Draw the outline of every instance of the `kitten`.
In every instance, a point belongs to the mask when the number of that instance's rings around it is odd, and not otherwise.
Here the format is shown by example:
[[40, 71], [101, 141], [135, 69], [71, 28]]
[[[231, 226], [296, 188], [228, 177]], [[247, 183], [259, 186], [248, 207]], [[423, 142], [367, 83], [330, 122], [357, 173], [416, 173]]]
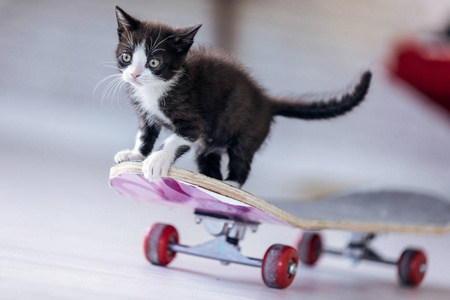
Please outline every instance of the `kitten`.
[[[371, 77], [370, 71], [365, 72], [352, 92], [345, 95], [340, 99], [332, 99], [322, 102], [305, 103], [297, 99], [278, 98], [269, 96], [248, 74], [242, 66], [227, 56], [213, 49], [199, 48], [190, 50], [195, 36], [201, 25], [185, 27], [173, 27], [157, 22], [141, 21], [132, 17], [116, 5], [117, 30], [119, 41], [116, 51], [118, 67], [127, 86], [129, 97], [139, 116], [139, 129], [134, 149], [118, 152], [114, 159], [118, 163], [131, 160], [143, 160], [143, 172], [146, 178], [153, 180], [166, 176], [171, 165], [179, 157], [193, 147], [197, 148], [197, 161], [199, 172], [222, 181], [220, 166], [222, 154], [226, 152], [229, 157], [227, 180], [235, 181], [242, 187], [248, 176], [254, 155], [266, 138], [274, 117], [278, 115], [309, 120], [333, 118], [349, 112], [363, 100], [369, 88]], [[158, 150], [152, 152], [156, 140], [163, 126], [173, 131]]]

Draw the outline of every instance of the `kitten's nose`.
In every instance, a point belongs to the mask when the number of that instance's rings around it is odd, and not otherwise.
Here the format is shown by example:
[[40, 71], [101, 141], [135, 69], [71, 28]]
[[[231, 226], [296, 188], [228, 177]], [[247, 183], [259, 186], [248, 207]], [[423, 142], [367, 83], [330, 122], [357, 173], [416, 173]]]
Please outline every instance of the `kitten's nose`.
[[131, 74], [134, 79], [138, 79], [136, 78], [140, 77], [141, 74], [137, 74], [131, 73]]

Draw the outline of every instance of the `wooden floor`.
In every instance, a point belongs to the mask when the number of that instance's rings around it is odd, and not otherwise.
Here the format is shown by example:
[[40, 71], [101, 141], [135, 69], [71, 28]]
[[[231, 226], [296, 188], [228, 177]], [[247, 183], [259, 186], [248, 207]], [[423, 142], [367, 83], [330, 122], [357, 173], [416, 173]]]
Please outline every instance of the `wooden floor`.
[[[146, 228], [153, 222], [170, 222], [179, 229], [182, 244], [192, 245], [208, 240], [209, 236], [201, 226], [195, 224], [191, 213], [136, 203], [118, 196], [108, 185], [108, 175], [116, 151], [132, 146], [136, 131], [136, 118], [120, 93], [118, 99], [100, 100], [104, 86], [92, 96], [96, 82], [116, 71], [99, 66], [100, 62], [113, 60], [116, 35], [113, 5], [110, 1], [45, 1], [0, 1], [0, 29], [2, 48], [9, 52], [0, 56], [0, 173], [0, 299], [214, 299], [448, 299], [450, 292], [450, 262], [448, 255], [450, 236], [391, 235], [377, 237], [373, 246], [388, 257], [396, 258], [406, 246], [422, 246], [429, 255], [429, 271], [420, 289], [405, 289], [397, 286], [395, 269], [370, 263], [351, 268], [348, 261], [325, 256], [315, 269], [300, 268], [293, 285], [285, 290], [268, 289], [262, 283], [259, 269], [237, 265], [223, 266], [214, 261], [180, 255], [167, 269], [148, 265], [142, 254], [142, 238]], [[344, 118], [328, 122], [311, 122], [277, 119], [269, 140], [255, 159], [246, 190], [268, 201], [309, 199], [349, 188], [374, 184], [423, 190], [446, 196], [450, 195], [450, 132], [448, 118], [435, 108], [426, 105], [412, 90], [388, 80], [380, 66], [380, 57], [394, 33], [433, 26], [449, 5], [436, 6], [446, 1], [413, 0], [416, 5], [398, 5], [404, 15], [392, 10], [390, 0], [379, 0], [361, 4], [357, 1], [335, 4], [325, 1], [287, 1], [285, 7], [265, 1], [243, 1], [239, 16], [236, 55], [252, 69], [256, 78], [273, 93], [286, 94], [333, 90], [345, 86], [365, 68], [375, 61], [374, 84], [366, 101], [353, 113]], [[124, 9], [141, 17], [154, 13], [161, 19], [180, 25], [204, 22], [197, 41], [208, 42], [213, 39], [210, 1], [152, 1], [158, 10], [148, 8], [150, 1], [123, 2]], [[248, 233], [242, 245], [242, 252], [247, 256], [262, 257], [268, 247], [273, 243], [293, 244], [301, 232], [282, 227], [263, 225], [256, 234]], [[342, 246], [349, 235], [344, 232], [324, 232], [328, 245]], [[189, 153], [177, 163], [178, 167], [193, 169], [193, 155]]]

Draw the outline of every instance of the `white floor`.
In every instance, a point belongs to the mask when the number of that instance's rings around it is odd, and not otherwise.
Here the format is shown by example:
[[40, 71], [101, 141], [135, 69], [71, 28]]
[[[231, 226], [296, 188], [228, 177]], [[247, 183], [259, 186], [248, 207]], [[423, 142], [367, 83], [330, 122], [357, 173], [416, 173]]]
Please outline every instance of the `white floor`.
[[[0, 299], [178, 299], [182, 297], [205, 299], [421, 299], [448, 299], [450, 292], [449, 236], [388, 235], [379, 237], [373, 244], [380, 252], [395, 259], [406, 246], [422, 246], [429, 255], [429, 271], [420, 289], [398, 288], [395, 269], [367, 262], [350, 269], [347, 261], [325, 256], [314, 269], [301, 268], [292, 286], [285, 290], [272, 290], [263, 286], [259, 269], [235, 265], [223, 266], [214, 261], [180, 255], [167, 269], [150, 266], [142, 255], [142, 238], [147, 226], [154, 222], [170, 222], [179, 229], [182, 243], [190, 245], [206, 241], [209, 237], [201, 226], [195, 225], [191, 212], [144, 205], [119, 197], [108, 185], [109, 169], [116, 151], [132, 146], [136, 128], [135, 116], [120, 94], [119, 100], [107, 100], [100, 104], [100, 94], [92, 95], [95, 84], [114, 70], [99, 67], [98, 61], [112, 61], [115, 36], [113, 5], [108, 1], [85, 1], [67, 2], [47, 0], [43, 1], [0, 1], [2, 49], [6, 44], [10, 54], [0, 56], [0, 70], [8, 70], [0, 78]], [[284, 9], [268, 1], [244, 2], [240, 17], [237, 54], [271, 92], [280, 93], [333, 90], [345, 85], [370, 63], [376, 60], [374, 82], [367, 100], [350, 115], [330, 122], [308, 122], [280, 119], [275, 123], [270, 138], [256, 158], [245, 189], [271, 202], [315, 198], [348, 188], [374, 184], [428, 191], [450, 198], [450, 129], [448, 115], [425, 103], [421, 97], [405, 86], [388, 81], [378, 59], [393, 31], [434, 24], [438, 1], [415, 1], [416, 6], [400, 7], [408, 12], [399, 16], [389, 9], [386, 19], [384, 13], [389, 1], [371, 1], [371, 14], [353, 19], [348, 17], [363, 6], [357, 2], [334, 6], [325, 1], [306, 2], [290, 1]], [[199, 40], [204, 42], [212, 39], [209, 1], [156, 1], [160, 18], [179, 24], [205, 22]], [[242, 245], [243, 254], [261, 258], [267, 248], [274, 243], [293, 244], [300, 233], [296, 230], [263, 224], [257, 234], [248, 233]], [[142, 17], [148, 9], [149, 1], [128, 1], [122, 6]], [[324, 232], [327, 244], [342, 246], [348, 234], [344, 232]], [[193, 169], [192, 154], [188, 154], [177, 163], [180, 167]], [[268, 38], [261, 39], [260, 30], [267, 32]], [[344, 32], [350, 35], [338, 39]]]
[[[19, 158], [14, 154], [12, 158], [21, 164], [11, 164], [11, 169], [1, 172], [0, 179], [2, 186], [0, 197], [0, 299], [7, 299], [149, 299], [173, 299], [181, 297], [205, 299], [270, 299], [275, 298], [296, 299], [300, 297], [304, 299], [379, 299], [447, 299], [450, 288], [450, 264], [447, 253], [450, 236], [437, 237], [396, 235], [380, 236], [374, 243], [375, 248], [388, 257], [396, 258], [404, 247], [414, 245], [426, 248], [429, 258], [429, 271], [422, 286], [418, 289], [407, 289], [397, 286], [396, 269], [371, 263], [363, 263], [355, 268], [350, 267], [348, 261], [325, 256], [314, 270], [301, 267], [292, 286], [285, 290], [271, 290], [262, 285], [260, 269], [236, 265], [224, 266], [215, 261], [180, 255], [167, 268], [151, 266], [142, 255], [142, 238], [146, 228], [152, 222], [170, 222], [178, 228], [182, 243], [190, 245], [206, 241], [209, 237], [200, 225], [195, 225], [192, 214], [188, 212], [141, 204], [117, 196], [107, 185], [107, 170], [86, 166], [80, 168], [70, 162], [58, 161], [43, 157], [38, 161], [34, 158]], [[266, 249], [273, 243], [293, 244], [299, 234], [298, 230], [270, 225], [262, 225], [256, 234], [248, 233], [242, 245], [244, 255], [262, 257]], [[327, 245], [342, 246], [348, 236], [343, 232], [324, 232]], [[22, 180], [12, 180], [10, 170], [26, 170], [21, 176]]]

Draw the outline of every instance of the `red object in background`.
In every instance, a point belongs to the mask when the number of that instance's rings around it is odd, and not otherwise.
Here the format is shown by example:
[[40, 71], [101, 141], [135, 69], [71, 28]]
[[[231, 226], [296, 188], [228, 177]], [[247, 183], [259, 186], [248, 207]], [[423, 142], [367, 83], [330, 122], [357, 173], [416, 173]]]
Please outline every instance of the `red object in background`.
[[406, 40], [398, 43], [394, 48], [394, 52], [389, 66], [392, 73], [396, 76], [405, 81], [424, 94], [431, 100], [445, 109], [450, 113], [450, 41], [444, 41], [437, 43], [423, 42], [416, 40]]

